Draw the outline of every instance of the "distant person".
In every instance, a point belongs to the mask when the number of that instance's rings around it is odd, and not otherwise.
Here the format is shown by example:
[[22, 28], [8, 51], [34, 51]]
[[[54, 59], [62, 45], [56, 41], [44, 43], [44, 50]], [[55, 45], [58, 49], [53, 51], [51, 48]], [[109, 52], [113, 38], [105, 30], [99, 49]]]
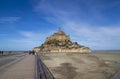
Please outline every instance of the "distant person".
[[10, 54], [13, 52], [9, 51], [9, 55]]
[[29, 55], [33, 54], [31, 53], [33, 52], [29, 51]]
[[3, 51], [1, 51], [1, 52], [3, 56]]
[[32, 51], [32, 55], [35, 55], [35, 51]]
[[0, 51], [0, 54], [3, 55], [3, 51]]
[[27, 52], [30, 54], [30, 51]]
[[36, 51], [35, 54], [36, 55], [37, 55]]

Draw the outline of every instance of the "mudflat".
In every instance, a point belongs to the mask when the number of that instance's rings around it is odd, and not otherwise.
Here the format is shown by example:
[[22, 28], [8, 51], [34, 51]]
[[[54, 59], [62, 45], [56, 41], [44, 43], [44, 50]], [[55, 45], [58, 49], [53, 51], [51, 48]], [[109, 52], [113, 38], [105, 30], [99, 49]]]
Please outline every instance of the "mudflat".
[[88, 54], [72, 53], [53, 53], [49, 54], [40, 54], [40, 56], [45, 65], [46, 65], [51, 72], [55, 78], [56, 79], [109, 79], [113, 77], [120, 69], [120, 65], [119, 61], [120, 59], [120, 55], [110, 54], [106, 55], [108, 54]]
[[98, 57], [103, 60], [104, 60], [104, 61], [106, 64], [115, 68], [118, 70], [120, 70], [120, 53], [116, 53], [112, 52], [114, 53], [99, 53], [95, 54], [97, 53], [91, 54]]

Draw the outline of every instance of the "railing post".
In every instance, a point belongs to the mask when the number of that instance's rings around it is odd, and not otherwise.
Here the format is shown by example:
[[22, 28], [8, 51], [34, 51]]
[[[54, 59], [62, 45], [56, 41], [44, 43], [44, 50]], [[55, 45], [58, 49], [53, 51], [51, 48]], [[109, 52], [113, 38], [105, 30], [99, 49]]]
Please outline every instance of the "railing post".
[[51, 73], [45, 65], [41, 60], [39, 55], [38, 54], [37, 52], [35, 56], [36, 62], [36, 79], [54, 79], [54, 78]]

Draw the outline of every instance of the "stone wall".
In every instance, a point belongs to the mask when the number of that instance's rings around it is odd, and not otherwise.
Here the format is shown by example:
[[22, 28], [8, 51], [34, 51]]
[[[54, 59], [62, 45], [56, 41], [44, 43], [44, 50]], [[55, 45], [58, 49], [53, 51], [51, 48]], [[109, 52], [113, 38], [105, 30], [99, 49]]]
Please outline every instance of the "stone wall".
[[[80, 53], [85, 52], [90, 53], [92, 51], [89, 49], [54, 49], [47, 51], [46, 49], [46, 52], [82, 52]], [[37, 52], [40, 52], [40, 50], [41, 49], [37, 48], [32, 49]], [[41, 52], [42, 52], [42, 51], [41, 50]], [[43, 50], [43, 52], [44, 52], [44, 51]]]
[[52, 50], [49, 52], [82, 52], [80, 53], [85, 52], [89, 52], [87, 53], [92, 52], [88, 49], [83, 49], [85, 50], [81, 49], [55, 49], [57, 50]]
[[46, 42], [52, 40], [56, 39], [60, 41], [69, 40], [71, 39], [67, 36], [63, 35], [52, 35], [54, 36], [47, 37]]

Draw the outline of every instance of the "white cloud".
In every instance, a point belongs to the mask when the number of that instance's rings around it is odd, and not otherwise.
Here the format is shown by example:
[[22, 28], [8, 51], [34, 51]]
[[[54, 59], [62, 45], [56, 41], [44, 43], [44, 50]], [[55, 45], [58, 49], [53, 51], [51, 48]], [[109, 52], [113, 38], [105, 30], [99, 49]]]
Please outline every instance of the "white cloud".
[[0, 23], [7, 23], [5, 22], [9, 23], [13, 23], [19, 20], [21, 18], [19, 17], [1, 17], [0, 19]]
[[39, 32], [26, 31], [20, 31], [19, 33], [21, 37], [24, 37], [20, 39], [22, 40], [20, 41], [27, 42], [39, 42], [40, 40], [40, 38], [41, 40], [43, 36], [44, 38], [44, 34], [42, 34]]
[[55, 32], [56, 31], [47, 32], [43, 34], [43, 33], [36, 31], [38, 32], [34, 31], [19, 31], [17, 35], [18, 35], [17, 38], [11, 38], [8, 40], [6, 40], [10, 42], [10, 45], [11, 43], [14, 47], [14, 45], [18, 47], [20, 47], [20, 49], [23, 49], [28, 50], [29, 49], [30, 50], [35, 47], [38, 46], [39, 46], [43, 43], [45, 42], [45, 38]]
[[48, 34], [50, 33], [46, 33], [42, 34], [41, 32], [27, 31], [19, 31], [18, 34], [19, 35], [18, 38], [10, 38], [12, 39], [8, 41], [10, 41], [14, 44], [18, 44], [19, 47], [24, 46], [21, 48], [26, 48], [27, 46], [27, 49], [32, 49], [33, 47], [40, 46], [40, 44], [42, 44], [45, 40], [46, 36], [50, 35]]
[[[120, 24], [116, 25], [118, 24], [107, 25], [106, 23], [106, 26], [101, 26], [96, 22], [102, 22], [104, 23], [109, 21], [109, 17], [107, 17], [103, 15], [103, 11], [107, 11], [106, 10], [111, 8], [115, 6], [114, 4], [116, 4], [116, 2], [114, 2], [113, 6], [112, 3], [108, 3], [102, 4], [104, 3], [93, 0], [91, 1], [78, 0], [74, 1], [73, 3], [69, 0], [69, 4], [66, 0], [65, 4], [63, 1], [58, 1], [58, 2], [54, 0], [52, 3], [52, 1], [50, 2], [46, 0], [47, 1], [41, 2], [39, 2], [37, 6], [36, 4], [34, 8], [36, 12], [42, 12], [46, 14], [48, 16], [44, 18], [46, 19], [46, 20], [54, 24], [58, 27], [60, 27], [70, 35], [73, 41], [77, 41], [81, 44], [91, 47], [93, 49], [119, 49], [120, 47]], [[80, 4], [76, 4], [79, 2], [80, 3], [86, 4], [84, 6], [84, 8], [81, 8]], [[116, 6], [117, 8], [118, 6], [118, 5]], [[108, 8], [109, 5], [110, 8]], [[91, 25], [94, 24], [96, 25]], [[77, 2], [75, 1], [79, 1]], [[107, 4], [108, 6], [106, 6]]]
[[10, 40], [14, 43], [17, 43], [25, 45], [33, 46], [34, 48], [34, 46], [39, 44], [39, 46], [42, 40], [43, 37], [44, 39], [44, 35], [40, 33], [36, 32], [28, 31], [19, 31], [18, 36], [19, 34], [19, 38], [14, 38]]
[[36, 37], [36, 34], [32, 32], [28, 31], [21, 31], [20, 34], [25, 37], [30, 38], [34, 37], [35, 35]]
[[110, 27], [112, 26], [94, 26], [94, 27], [91, 25], [79, 23], [68, 21], [67, 21], [61, 26], [63, 26], [62, 29], [63, 27], [65, 31], [70, 34], [71, 37], [73, 41], [77, 41], [81, 44], [91, 47], [93, 49], [119, 49], [120, 47], [120, 27], [118, 26]]

